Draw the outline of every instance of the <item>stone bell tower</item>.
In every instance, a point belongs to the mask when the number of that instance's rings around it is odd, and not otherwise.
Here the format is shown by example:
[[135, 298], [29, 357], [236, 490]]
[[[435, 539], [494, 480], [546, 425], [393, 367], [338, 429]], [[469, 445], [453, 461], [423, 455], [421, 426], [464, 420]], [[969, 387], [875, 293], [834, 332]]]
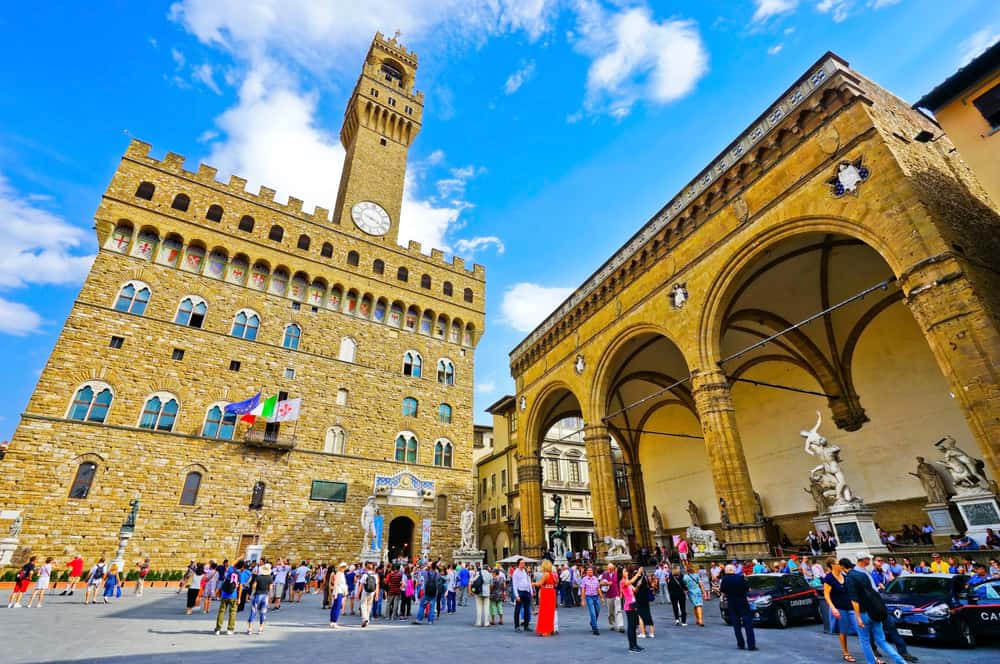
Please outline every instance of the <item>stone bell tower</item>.
[[376, 34], [367, 55], [359, 78], [348, 103], [340, 136], [346, 155], [335, 211], [335, 221], [345, 228], [396, 244], [408, 150], [421, 127], [424, 94], [413, 89], [418, 56], [398, 43], [398, 35], [388, 40], [380, 32]]

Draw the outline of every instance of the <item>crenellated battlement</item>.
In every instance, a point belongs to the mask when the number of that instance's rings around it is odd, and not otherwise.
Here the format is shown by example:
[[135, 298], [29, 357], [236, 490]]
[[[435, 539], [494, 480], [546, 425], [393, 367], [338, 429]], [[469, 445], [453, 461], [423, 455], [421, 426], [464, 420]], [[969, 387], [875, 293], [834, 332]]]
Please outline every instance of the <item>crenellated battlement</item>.
[[[124, 158], [158, 170], [170, 173], [198, 183], [225, 194], [265, 207], [269, 210], [310, 223], [319, 224], [336, 231], [343, 232], [333, 220], [329, 209], [317, 205], [312, 212], [303, 212], [303, 200], [290, 196], [285, 204], [275, 200], [276, 189], [260, 185], [257, 194], [246, 190], [248, 179], [231, 174], [227, 182], [218, 181], [218, 168], [200, 163], [195, 171], [185, 170], [186, 157], [170, 151], [161, 160], [150, 156], [152, 145], [138, 139], [132, 139], [126, 150]], [[472, 270], [468, 269], [463, 258], [452, 255], [450, 262], [442, 250], [432, 249], [430, 255], [423, 253], [421, 242], [410, 241], [407, 246], [394, 245], [394, 249], [424, 263], [442, 266], [458, 273], [485, 281], [485, 266], [474, 264]]]
[[380, 32], [376, 32], [373, 42], [373, 46], [376, 44], [389, 53], [415, 68], [418, 63], [418, 57], [415, 51], [411, 51], [407, 49], [398, 42], [398, 37], [387, 38]]

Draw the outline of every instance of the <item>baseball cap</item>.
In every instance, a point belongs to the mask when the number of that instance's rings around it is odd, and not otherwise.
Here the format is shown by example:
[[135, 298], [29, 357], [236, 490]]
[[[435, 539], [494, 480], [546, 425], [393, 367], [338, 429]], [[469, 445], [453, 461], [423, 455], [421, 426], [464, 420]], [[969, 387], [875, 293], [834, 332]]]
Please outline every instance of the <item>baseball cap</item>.
[[856, 556], [856, 560], [869, 559], [871, 559], [871, 554], [866, 551], [860, 551]]
[[342, 569], [347, 567], [348, 566], [346, 562], [340, 562], [338, 566], [338, 569]]

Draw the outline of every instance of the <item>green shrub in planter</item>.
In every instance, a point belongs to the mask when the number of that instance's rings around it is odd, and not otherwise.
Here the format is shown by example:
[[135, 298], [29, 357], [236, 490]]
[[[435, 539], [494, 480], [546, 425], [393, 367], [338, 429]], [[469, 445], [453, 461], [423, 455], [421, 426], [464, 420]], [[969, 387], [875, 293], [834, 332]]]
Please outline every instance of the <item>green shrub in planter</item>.
[[58, 580], [60, 582], [67, 582], [69, 578], [70, 573], [69, 569], [65, 570], [59, 575]]
[[160, 572], [154, 570], [150, 570], [146, 577], [146, 581], [149, 582], [152, 587], [152, 582], [159, 581], [160, 579]]
[[16, 570], [7, 569], [0, 577], [0, 582], [7, 582], [14, 581], [16, 574]]
[[136, 581], [138, 578], [138, 570], [133, 569], [127, 573], [125, 578], [126, 582]]

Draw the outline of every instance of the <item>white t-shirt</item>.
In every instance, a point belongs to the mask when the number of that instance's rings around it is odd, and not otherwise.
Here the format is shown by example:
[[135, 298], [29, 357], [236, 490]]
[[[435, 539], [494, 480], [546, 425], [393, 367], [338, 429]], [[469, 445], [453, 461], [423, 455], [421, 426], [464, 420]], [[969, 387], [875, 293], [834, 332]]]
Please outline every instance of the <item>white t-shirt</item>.
[[273, 568], [274, 576], [274, 582], [280, 584], [285, 584], [287, 580], [287, 576], [290, 568], [285, 565], [281, 565]]
[[296, 580], [297, 583], [305, 583], [309, 572], [309, 566], [302, 565], [295, 570]]

